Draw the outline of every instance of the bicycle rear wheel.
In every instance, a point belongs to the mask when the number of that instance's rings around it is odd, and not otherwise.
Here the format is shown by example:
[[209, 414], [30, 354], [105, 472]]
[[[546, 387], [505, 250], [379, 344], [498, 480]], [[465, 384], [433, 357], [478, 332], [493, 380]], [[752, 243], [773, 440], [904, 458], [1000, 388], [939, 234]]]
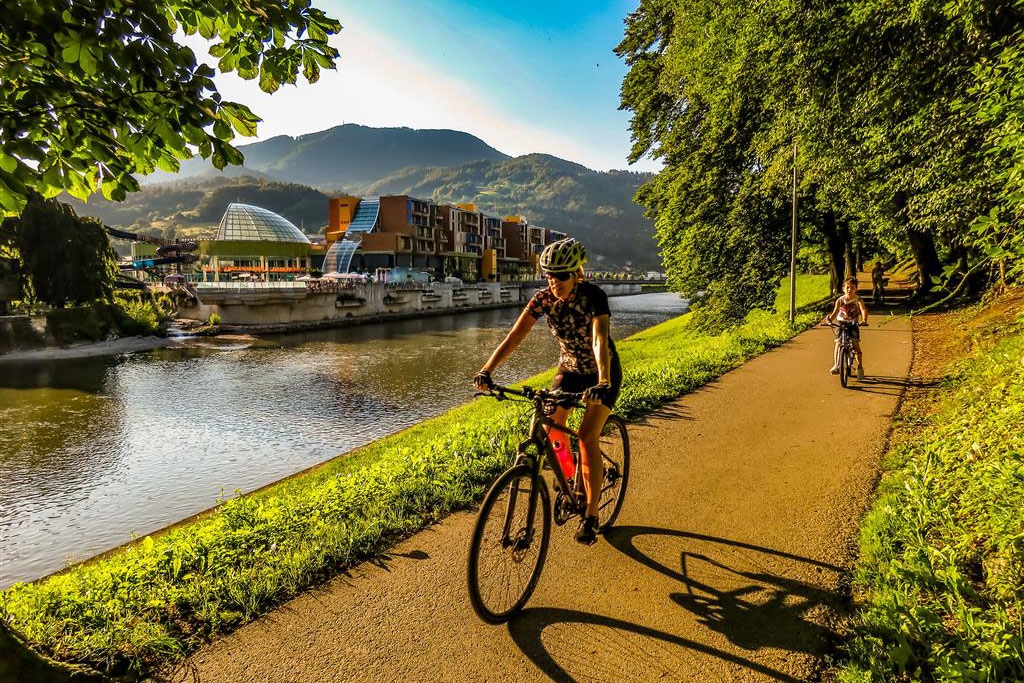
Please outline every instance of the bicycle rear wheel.
[[[470, 601], [477, 615], [487, 623], [497, 624], [508, 621], [523, 608], [537, 585], [546, 555], [551, 533], [551, 508], [548, 490], [542, 477], [534, 477], [528, 465], [518, 465], [501, 474], [486, 495], [481, 506], [471, 541], [467, 575]], [[534, 486], [538, 487], [537, 496], [530, 496]], [[533, 519], [532, 528], [528, 528], [529, 517]], [[531, 499], [534, 509], [530, 515]]]
[[600, 442], [604, 471], [598, 514], [599, 530], [603, 533], [613, 525], [621, 509], [629, 480], [630, 462], [630, 454], [628, 434], [624, 420], [616, 415], [611, 415], [607, 419], [601, 433]]

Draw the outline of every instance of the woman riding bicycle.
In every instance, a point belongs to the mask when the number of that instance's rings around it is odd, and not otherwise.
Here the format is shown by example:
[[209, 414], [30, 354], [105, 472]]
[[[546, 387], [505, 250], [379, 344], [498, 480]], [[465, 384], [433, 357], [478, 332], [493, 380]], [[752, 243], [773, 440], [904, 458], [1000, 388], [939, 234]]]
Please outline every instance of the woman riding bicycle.
[[[609, 334], [610, 313], [607, 296], [601, 288], [585, 280], [583, 270], [587, 255], [584, 246], [572, 237], [549, 244], [541, 254], [540, 265], [549, 286], [536, 292], [509, 332], [477, 374], [474, 383], [479, 390], [486, 390], [491, 384], [491, 374], [521, 343], [541, 316], [548, 315], [548, 324], [560, 347], [559, 363], [552, 387], [568, 392], [585, 392], [585, 412], [579, 430], [583, 480], [587, 496], [586, 513], [575, 536], [578, 542], [589, 545], [596, 541], [600, 492], [604, 475], [599, 443], [600, 434], [621, 388], [622, 373], [617, 352]], [[564, 426], [569, 413], [569, 408], [559, 406], [551, 419]], [[562, 434], [563, 444], [568, 439]]]

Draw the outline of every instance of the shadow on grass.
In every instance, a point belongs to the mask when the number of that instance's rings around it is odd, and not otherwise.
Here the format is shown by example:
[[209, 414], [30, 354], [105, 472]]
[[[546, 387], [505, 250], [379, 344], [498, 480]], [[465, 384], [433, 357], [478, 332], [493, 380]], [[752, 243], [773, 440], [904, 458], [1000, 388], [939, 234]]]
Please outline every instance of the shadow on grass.
[[11, 632], [4, 622], [0, 619], [0, 683], [98, 683], [104, 679], [100, 674], [90, 669], [53, 661], [29, 649], [15, 633]]

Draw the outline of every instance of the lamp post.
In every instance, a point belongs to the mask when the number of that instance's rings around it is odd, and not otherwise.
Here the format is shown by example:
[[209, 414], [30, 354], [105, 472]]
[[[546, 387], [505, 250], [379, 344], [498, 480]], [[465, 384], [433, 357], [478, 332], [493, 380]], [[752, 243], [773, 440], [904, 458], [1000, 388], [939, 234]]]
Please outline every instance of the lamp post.
[[792, 326], [795, 322], [796, 282], [796, 262], [797, 240], [798, 235], [797, 222], [797, 143], [794, 141], [793, 150], [793, 173], [792, 196], [792, 224], [791, 245], [790, 264], [789, 321]]

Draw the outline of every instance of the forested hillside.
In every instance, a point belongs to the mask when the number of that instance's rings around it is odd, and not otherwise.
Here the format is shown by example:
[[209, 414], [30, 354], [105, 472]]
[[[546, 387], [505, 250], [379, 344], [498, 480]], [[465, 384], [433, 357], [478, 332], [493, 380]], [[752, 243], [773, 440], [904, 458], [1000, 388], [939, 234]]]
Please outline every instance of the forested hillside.
[[146, 186], [139, 192], [131, 194], [122, 202], [109, 202], [93, 196], [87, 204], [67, 197], [61, 199], [73, 206], [79, 214], [98, 218], [107, 225], [124, 227], [148, 234], [154, 234], [169, 238], [182, 235], [182, 229], [216, 226], [228, 205], [233, 202], [254, 204], [278, 213], [310, 233], [320, 232], [326, 223], [328, 211], [328, 196], [320, 191], [299, 184], [271, 182], [251, 177], [224, 178]]
[[[375, 128], [353, 124], [347, 124], [296, 137], [281, 136], [239, 147], [245, 158], [244, 167], [250, 171], [264, 174], [267, 179], [335, 190], [364, 186], [409, 167], [425, 168], [455, 166], [478, 161], [500, 161], [510, 158], [476, 137], [461, 131], [400, 128]], [[222, 176], [202, 159], [193, 159], [182, 164], [179, 174], [156, 173], [147, 178], [149, 183]]]

